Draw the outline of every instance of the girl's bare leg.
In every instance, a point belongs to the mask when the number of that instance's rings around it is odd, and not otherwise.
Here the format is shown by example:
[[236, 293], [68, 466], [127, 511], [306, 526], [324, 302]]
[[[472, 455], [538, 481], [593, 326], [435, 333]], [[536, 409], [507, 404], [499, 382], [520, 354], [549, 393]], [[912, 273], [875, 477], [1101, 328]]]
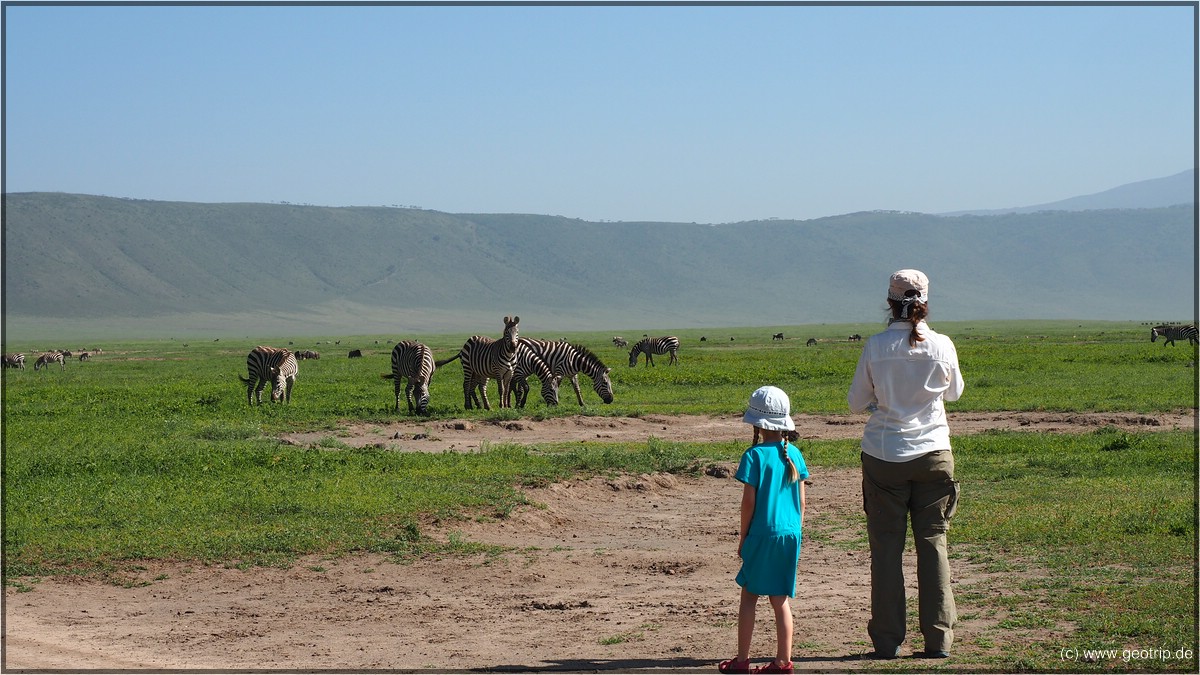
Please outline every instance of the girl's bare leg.
[[793, 634], [793, 617], [790, 609], [789, 596], [783, 595], [781, 596], [770, 596], [769, 601], [774, 611], [777, 634], [777, 648], [776, 661], [781, 667], [791, 662]]
[[738, 637], [737, 660], [742, 661], [749, 659], [755, 619], [756, 606], [759, 596], [749, 593], [743, 588], [741, 592], [738, 619]]

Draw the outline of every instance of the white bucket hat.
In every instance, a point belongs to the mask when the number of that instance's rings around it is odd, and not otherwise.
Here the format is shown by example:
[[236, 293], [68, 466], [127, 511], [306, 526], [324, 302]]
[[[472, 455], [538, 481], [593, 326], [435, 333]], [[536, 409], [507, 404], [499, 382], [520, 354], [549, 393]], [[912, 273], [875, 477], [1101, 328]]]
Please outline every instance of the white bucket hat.
[[790, 416], [790, 401], [788, 395], [782, 390], [773, 386], [763, 386], [753, 392], [750, 398], [749, 405], [743, 417], [743, 421], [761, 429], [773, 431], [790, 431], [795, 429], [794, 423]]

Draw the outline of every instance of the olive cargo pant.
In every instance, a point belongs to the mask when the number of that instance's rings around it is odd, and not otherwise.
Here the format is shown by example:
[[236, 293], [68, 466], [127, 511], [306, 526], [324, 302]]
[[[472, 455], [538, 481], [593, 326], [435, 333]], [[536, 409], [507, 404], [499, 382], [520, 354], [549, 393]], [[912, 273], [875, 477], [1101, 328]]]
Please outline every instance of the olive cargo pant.
[[910, 514], [917, 558], [919, 623], [927, 652], [950, 651], [957, 619], [946, 546], [946, 533], [957, 506], [959, 485], [954, 479], [954, 460], [951, 451], [943, 449], [907, 462], [886, 462], [862, 453], [864, 506], [871, 552], [871, 616], [868, 631], [877, 654], [889, 657], [897, 655], [906, 633], [905, 587], [902, 558]]

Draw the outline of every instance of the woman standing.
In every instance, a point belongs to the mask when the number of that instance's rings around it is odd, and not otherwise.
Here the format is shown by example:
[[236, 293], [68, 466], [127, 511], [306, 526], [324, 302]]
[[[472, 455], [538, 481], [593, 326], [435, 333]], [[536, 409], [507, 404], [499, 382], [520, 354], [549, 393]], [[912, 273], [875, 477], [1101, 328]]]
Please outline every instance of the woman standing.
[[910, 515], [917, 556], [919, 625], [924, 638], [924, 650], [919, 656], [943, 658], [950, 654], [957, 615], [951, 585], [945, 537], [958, 502], [959, 484], [954, 479], [954, 466], [944, 402], [958, 400], [964, 388], [953, 341], [928, 327], [928, 277], [918, 270], [904, 269], [891, 275], [888, 293], [890, 316], [886, 330], [866, 340], [847, 399], [852, 412], [870, 412], [862, 438], [863, 496], [871, 554], [871, 618], [867, 626], [877, 658], [897, 658], [905, 636], [905, 593], [902, 557]]

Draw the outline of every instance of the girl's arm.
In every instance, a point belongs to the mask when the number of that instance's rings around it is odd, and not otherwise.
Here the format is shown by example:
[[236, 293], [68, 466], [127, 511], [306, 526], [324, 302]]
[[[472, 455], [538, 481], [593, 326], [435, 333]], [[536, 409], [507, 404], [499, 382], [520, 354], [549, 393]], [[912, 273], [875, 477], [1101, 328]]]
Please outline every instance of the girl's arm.
[[738, 556], [741, 557], [742, 547], [748, 534], [755, 509], [756, 499], [756, 488], [748, 484], [744, 484], [741, 506], [740, 533], [738, 547]]
[[806, 485], [803, 478], [799, 482], [800, 513], [801, 524], [803, 522], [806, 503]]

